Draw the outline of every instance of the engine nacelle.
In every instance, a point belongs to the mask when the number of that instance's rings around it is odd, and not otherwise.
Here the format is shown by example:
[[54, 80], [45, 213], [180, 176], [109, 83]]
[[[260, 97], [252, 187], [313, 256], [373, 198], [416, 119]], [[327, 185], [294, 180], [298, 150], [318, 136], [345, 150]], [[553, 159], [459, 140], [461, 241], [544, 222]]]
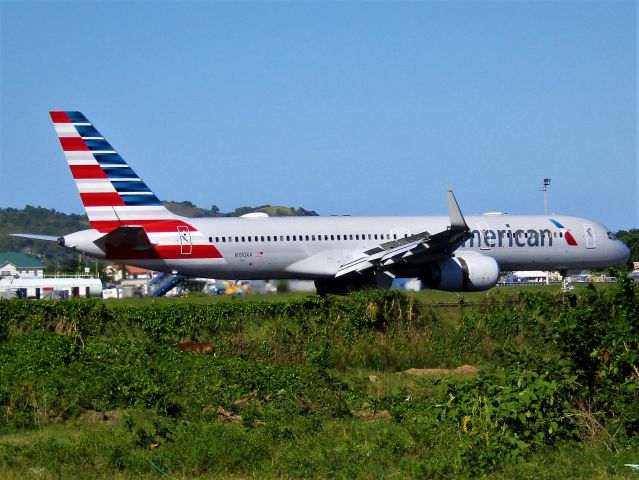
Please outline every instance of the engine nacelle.
[[496, 285], [499, 275], [499, 265], [493, 258], [479, 254], [471, 254], [453, 257], [449, 257], [432, 264], [420, 276], [420, 280], [430, 288], [447, 291], [481, 291], [490, 289]]

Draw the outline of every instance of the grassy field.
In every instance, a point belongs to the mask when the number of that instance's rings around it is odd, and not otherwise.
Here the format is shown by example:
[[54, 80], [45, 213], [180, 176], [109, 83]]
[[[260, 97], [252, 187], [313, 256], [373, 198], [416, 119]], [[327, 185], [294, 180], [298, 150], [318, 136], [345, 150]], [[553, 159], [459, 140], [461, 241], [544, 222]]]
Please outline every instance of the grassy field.
[[[56, 302], [0, 301], [0, 478], [477, 478], [638, 478], [624, 463], [639, 463], [639, 296], [635, 285], [629, 283], [562, 296], [558, 287], [510, 287], [477, 294], [366, 292], [346, 298], [321, 299], [302, 295], [161, 299], [134, 299], [126, 302], [76, 301]], [[405, 374], [406, 369], [453, 368], [469, 363], [480, 369], [478, 374], [421, 376]], [[175, 348], [176, 342], [190, 339], [215, 343], [215, 351], [200, 355]]]
[[[497, 287], [484, 292], [447, 292], [436, 290], [426, 290], [405, 292], [406, 295], [426, 305], [441, 304], [478, 303], [487, 302], [507, 297], [517, 297], [521, 292], [530, 293], [557, 294], [561, 292], [561, 285], [541, 285], [535, 286], [519, 286]], [[195, 294], [182, 297], [136, 297], [105, 300], [110, 304], [145, 305], [151, 303], [171, 303], [178, 302], [201, 303], [209, 303], [229, 301], [258, 301], [263, 300], [277, 302], [303, 299], [309, 296], [314, 296], [314, 293], [302, 292], [288, 292], [268, 294], [253, 293], [246, 295], [226, 296], [222, 295], [214, 296]], [[574, 293], [583, 292], [589, 284], [574, 284]], [[610, 288], [610, 284], [601, 284], [596, 287], [602, 289]]]

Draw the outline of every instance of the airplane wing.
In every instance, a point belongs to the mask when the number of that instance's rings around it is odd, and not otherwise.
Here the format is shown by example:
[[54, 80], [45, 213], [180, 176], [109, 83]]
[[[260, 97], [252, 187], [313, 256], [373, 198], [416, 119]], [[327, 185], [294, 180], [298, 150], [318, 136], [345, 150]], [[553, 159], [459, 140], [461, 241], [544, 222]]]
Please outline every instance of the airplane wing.
[[427, 231], [422, 232], [397, 240], [381, 244], [377, 247], [363, 252], [359, 258], [341, 266], [336, 275], [337, 278], [356, 273], [360, 274], [372, 269], [379, 270], [386, 270], [401, 262], [406, 262], [416, 264], [424, 263], [446, 255], [450, 255], [468, 238], [470, 230], [462, 214], [453, 192], [448, 190], [448, 201], [450, 220], [450, 225], [446, 230], [433, 234]]

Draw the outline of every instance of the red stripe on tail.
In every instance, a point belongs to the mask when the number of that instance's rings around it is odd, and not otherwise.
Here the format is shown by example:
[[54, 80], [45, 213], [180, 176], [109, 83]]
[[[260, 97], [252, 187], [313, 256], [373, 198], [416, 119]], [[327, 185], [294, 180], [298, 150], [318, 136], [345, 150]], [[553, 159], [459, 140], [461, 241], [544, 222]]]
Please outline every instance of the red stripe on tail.
[[69, 165], [74, 179], [104, 179], [108, 178], [102, 168], [98, 165]]
[[54, 124], [55, 123], [72, 123], [66, 112], [62, 111], [53, 111], [49, 113]]
[[[117, 192], [101, 192], [97, 193], [80, 193], [82, 201], [85, 207], [106, 206], [125, 206], [125, 203]], [[91, 223], [94, 228], [99, 229], [94, 223], [101, 223], [92, 221]], [[121, 225], [121, 222], [117, 221], [116, 225]]]
[[61, 144], [64, 151], [89, 151], [89, 147], [85, 143], [82, 138], [78, 137], [60, 137], [59, 139]]

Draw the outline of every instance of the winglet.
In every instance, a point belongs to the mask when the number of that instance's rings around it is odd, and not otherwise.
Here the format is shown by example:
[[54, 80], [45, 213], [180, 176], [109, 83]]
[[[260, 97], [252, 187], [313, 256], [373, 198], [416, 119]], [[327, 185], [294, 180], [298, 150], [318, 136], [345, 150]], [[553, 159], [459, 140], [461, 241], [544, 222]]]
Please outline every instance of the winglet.
[[469, 229], [452, 190], [448, 190], [448, 202], [450, 219], [451, 225], [451, 229], [458, 230], [469, 230]]

